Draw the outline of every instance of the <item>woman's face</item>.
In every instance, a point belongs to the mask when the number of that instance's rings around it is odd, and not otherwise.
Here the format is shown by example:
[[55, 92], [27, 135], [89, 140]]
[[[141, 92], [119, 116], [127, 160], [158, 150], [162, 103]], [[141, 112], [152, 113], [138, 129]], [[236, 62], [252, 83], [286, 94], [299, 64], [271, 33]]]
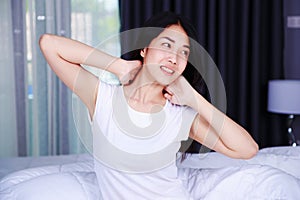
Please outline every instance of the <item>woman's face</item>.
[[186, 33], [183, 28], [179, 25], [172, 25], [168, 27], [155, 38], [151, 42], [148, 47], [141, 51], [141, 56], [144, 57], [144, 67], [148, 72], [151, 77], [157, 82], [163, 85], [168, 85], [180, 76], [186, 67], [188, 58], [190, 52], [189, 39]]

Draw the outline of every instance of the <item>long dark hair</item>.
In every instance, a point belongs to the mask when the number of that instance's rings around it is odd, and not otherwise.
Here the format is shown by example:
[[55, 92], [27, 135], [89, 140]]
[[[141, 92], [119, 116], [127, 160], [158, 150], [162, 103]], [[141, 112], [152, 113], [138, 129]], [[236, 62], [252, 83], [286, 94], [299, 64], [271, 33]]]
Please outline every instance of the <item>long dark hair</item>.
[[[198, 42], [197, 32], [193, 25], [191, 24], [190, 20], [183, 16], [169, 11], [164, 11], [166, 12], [161, 12], [157, 14], [146, 20], [140, 30], [138, 30], [136, 35], [132, 36], [131, 32], [131, 38], [127, 37], [120, 39], [124, 49], [135, 49], [128, 52], [122, 53], [122, 58], [129, 60], [139, 60], [143, 62], [143, 57], [141, 57], [140, 52], [143, 48], [147, 47], [153, 39], [159, 35], [164, 29], [172, 25], [179, 24], [184, 29], [188, 36], [190, 40], [192, 39]], [[206, 89], [205, 84], [200, 74], [194, 66], [189, 62], [188, 62], [186, 67], [182, 74], [191, 85], [193, 87], [202, 95], [206, 95]], [[189, 56], [189, 60], [193, 59], [196, 55], [195, 56], [197, 49], [193, 46], [194, 42], [190, 42], [190, 48], [191, 52]], [[129, 48], [125, 45], [132, 45], [134, 42], [137, 48]], [[153, 29], [155, 27], [158, 29]]]

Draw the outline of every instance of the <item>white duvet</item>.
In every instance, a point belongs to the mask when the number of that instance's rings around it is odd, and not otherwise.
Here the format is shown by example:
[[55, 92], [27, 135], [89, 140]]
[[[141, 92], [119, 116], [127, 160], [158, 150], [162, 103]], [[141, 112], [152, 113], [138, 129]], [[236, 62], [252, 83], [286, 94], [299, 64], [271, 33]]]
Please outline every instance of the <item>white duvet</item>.
[[[255, 158], [248, 160], [243, 160], [231, 159], [216, 153], [188, 155], [186, 160], [182, 163], [178, 162], [179, 171], [179, 175], [190, 192], [197, 199], [213, 200], [226, 199], [230, 200], [241, 199], [257, 200], [262, 199], [282, 199], [295, 200], [300, 199], [300, 148], [283, 147], [285, 148], [269, 148], [261, 150]], [[83, 162], [78, 162], [71, 164], [56, 165], [27, 169], [12, 173], [4, 177], [0, 182], [0, 199], [7, 200], [48, 200], [53, 199], [58, 200], [62, 199], [66, 200], [70, 199], [74, 200], [101, 199], [101, 192], [99, 191], [96, 177], [93, 171], [93, 165], [92, 158], [87, 155], [88, 159]]]

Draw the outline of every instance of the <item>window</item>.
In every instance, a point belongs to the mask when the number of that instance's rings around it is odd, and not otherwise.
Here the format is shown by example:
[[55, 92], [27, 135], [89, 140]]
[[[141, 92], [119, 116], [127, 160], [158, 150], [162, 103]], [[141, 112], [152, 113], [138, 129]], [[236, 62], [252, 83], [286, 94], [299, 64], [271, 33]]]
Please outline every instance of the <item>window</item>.
[[[78, 137], [73, 116], [75, 108], [75, 113], [86, 114], [86, 109], [75, 106], [81, 103], [58, 79], [48, 66], [39, 48], [38, 41], [40, 36], [45, 33], [51, 33], [66, 36], [94, 46], [98, 46], [115, 55], [119, 54], [118, 40], [114, 40], [114, 44], [110, 43], [103, 43], [107, 38], [118, 34], [119, 24], [118, 0], [70, 0], [58, 1], [34, 0], [16, 1], [4, 0], [1, 4], [1, 27], [6, 27], [0, 34], [3, 38], [8, 38], [2, 42], [0, 59], [1, 63], [0, 82], [0, 89], [1, 93], [0, 98], [1, 111], [0, 120], [0, 156], [9, 156], [52, 155], [84, 152], [84, 149]], [[110, 74], [105, 74], [109, 81], [117, 81], [115, 77]], [[86, 129], [89, 125], [80, 123], [81, 128]]]

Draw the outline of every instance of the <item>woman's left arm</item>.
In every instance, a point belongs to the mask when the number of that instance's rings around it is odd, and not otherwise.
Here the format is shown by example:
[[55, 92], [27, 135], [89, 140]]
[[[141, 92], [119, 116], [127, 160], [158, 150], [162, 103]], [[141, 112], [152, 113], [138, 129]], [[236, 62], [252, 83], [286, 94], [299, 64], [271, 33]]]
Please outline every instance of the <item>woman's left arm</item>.
[[197, 111], [198, 113], [193, 122], [190, 132], [190, 137], [207, 147], [230, 157], [235, 158], [248, 159], [256, 155], [258, 148], [257, 144], [246, 130], [216, 108], [195, 90], [190, 85], [185, 79], [181, 76], [169, 86], [166, 89], [165, 97], [173, 103], [180, 105], [186, 105]]

